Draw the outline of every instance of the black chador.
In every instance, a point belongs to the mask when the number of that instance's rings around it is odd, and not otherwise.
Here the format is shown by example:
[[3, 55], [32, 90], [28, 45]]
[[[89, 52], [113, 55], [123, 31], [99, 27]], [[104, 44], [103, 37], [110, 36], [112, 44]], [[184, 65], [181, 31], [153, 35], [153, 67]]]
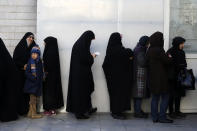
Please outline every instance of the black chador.
[[43, 106], [44, 110], [49, 111], [58, 109], [64, 106], [63, 94], [62, 92], [61, 73], [60, 66], [59, 53], [57, 39], [53, 37], [48, 37], [44, 40], [45, 44], [45, 47], [43, 55], [44, 69], [44, 70], [46, 73], [46, 78], [44, 82], [43, 93]]
[[12, 58], [4, 44], [1, 38], [0, 39], [0, 121], [6, 122], [9, 121], [15, 120], [18, 118], [17, 113], [17, 106], [18, 88], [19, 90], [18, 81], [18, 73], [15, 65]]
[[14, 61], [16, 65], [19, 72], [20, 84], [19, 82], [20, 89], [19, 94], [18, 109], [18, 113], [21, 115], [26, 115], [29, 109], [29, 95], [22, 92], [25, 92], [23, 91], [25, 80], [25, 68], [24, 68], [28, 61], [30, 57], [30, 53], [32, 48], [36, 45], [33, 39], [32, 43], [28, 42], [27, 38], [31, 37], [32, 40], [34, 36], [33, 33], [29, 32], [27, 32], [21, 40], [16, 47], [14, 51], [13, 58]]
[[110, 36], [107, 48], [106, 55], [104, 60], [103, 67], [104, 73], [106, 78], [110, 101], [110, 109], [112, 113], [112, 116], [116, 119], [125, 119], [125, 116], [123, 115], [123, 111], [130, 110], [131, 106], [131, 101], [132, 73], [132, 60], [133, 52], [129, 49], [124, 48], [121, 41], [121, 35], [118, 33], [114, 33]]
[[89, 118], [89, 116], [85, 114], [89, 113], [96, 112], [96, 108], [92, 109], [91, 98], [91, 94], [94, 90], [94, 84], [93, 77], [91, 69], [91, 67], [94, 61], [93, 57], [90, 52], [90, 48], [91, 42], [95, 37], [93, 32], [91, 31], [85, 31], [81, 36], [76, 42], [73, 47], [72, 50], [70, 66], [69, 83], [68, 87], [67, 106], [67, 111], [75, 114], [77, 118], [81, 119], [85, 119]]

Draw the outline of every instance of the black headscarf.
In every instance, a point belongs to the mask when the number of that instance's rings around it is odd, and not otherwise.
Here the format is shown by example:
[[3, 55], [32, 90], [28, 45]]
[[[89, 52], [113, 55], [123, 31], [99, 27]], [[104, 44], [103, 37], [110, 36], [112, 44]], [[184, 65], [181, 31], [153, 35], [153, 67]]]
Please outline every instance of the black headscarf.
[[45, 40], [44, 38], [45, 45], [46, 43], [43, 55], [43, 62], [44, 60], [46, 64], [44, 64], [45, 71], [46, 69], [47, 71], [49, 66], [49, 68], [51, 67], [56, 68], [54, 67], [59, 68], [60, 68], [59, 55], [59, 51], [57, 43], [57, 39], [54, 37], [51, 36], [47, 37]]
[[0, 121], [9, 121], [16, 120], [17, 118], [17, 104], [18, 86], [18, 73], [15, 65], [12, 58], [4, 44], [1, 38], [0, 39], [0, 102], [1, 106], [0, 111]]
[[89, 30], [87, 31], [85, 31], [75, 43], [75, 46], [79, 46], [85, 49], [86, 50], [90, 51], [90, 48], [91, 42], [94, 38], [95, 40], [95, 36], [93, 32]]
[[[127, 48], [124, 47], [122, 43], [121, 36], [119, 32], [115, 32], [111, 34], [109, 39], [107, 48], [106, 53], [105, 59], [103, 65], [103, 66], [107, 66], [110, 60], [111, 62], [112, 58], [111, 58], [112, 56], [118, 54], [116, 53], [121, 51], [119, 50], [126, 50], [122, 52], [126, 52], [129, 57], [132, 57], [133, 55], [133, 53], [131, 49]], [[113, 59], [117, 59], [115, 58], [113, 57]]]
[[44, 60], [48, 52], [54, 52], [58, 53], [58, 49], [57, 40], [55, 37], [50, 36], [46, 38], [45, 37], [44, 41], [46, 45], [45, 46], [44, 52], [43, 54], [43, 58]]
[[[35, 35], [31, 32], [27, 32], [20, 41], [18, 45], [22, 45], [20, 44], [24, 45], [22, 44], [26, 43], [26, 39], [30, 36], [34, 36]], [[36, 43], [35, 42], [34, 40], [32, 44]]]
[[181, 44], [185, 42], [186, 40], [183, 38], [179, 36], [177, 37], [176, 37], [173, 39], [172, 46], [173, 44], [172, 48], [170, 48], [167, 52], [169, 55], [170, 53], [172, 57], [174, 62], [174, 66], [176, 66], [177, 73], [181, 70], [186, 68], [187, 66], [187, 64], [184, 50], [180, 49], [179, 46]]
[[36, 45], [35, 41], [33, 41], [31, 45], [28, 47], [27, 40], [26, 40], [29, 36], [34, 35], [33, 33], [29, 32], [27, 32], [20, 41], [16, 47], [14, 51], [13, 57], [14, 61], [19, 69], [23, 68], [26, 63], [27, 65], [28, 60], [30, 56], [31, 49]]
[[146, 51], [147, 47], [148, 42], [149, 44], [149, 37], [147, 36], [142, 36], [139, 40], [139, 41], [136, 46], [134, 50], [134, 54], [136, 52], [137, 54], [139, 50], [141, 50]]
[[163, 33], [159, 32], [157, 32], [153, 33], [150, 37], [150, 48], [153, 47], [159, 47], [163, 48], [164, 44]]
[[106, 53], [107, 54], [111, 51], [112, 51], [115, 46], [115, 48], [118, 47], [122, 47], [122, 44], [121, 37], [120, 33], [116, 32], [114, 33], [112, 33], [109, 39], [107, 48]]
[[179, 49], [179, 45], [185, 42], [186, 40], [183, 38], [179, 36], [174, 38], [172, 43], [173, 47]]

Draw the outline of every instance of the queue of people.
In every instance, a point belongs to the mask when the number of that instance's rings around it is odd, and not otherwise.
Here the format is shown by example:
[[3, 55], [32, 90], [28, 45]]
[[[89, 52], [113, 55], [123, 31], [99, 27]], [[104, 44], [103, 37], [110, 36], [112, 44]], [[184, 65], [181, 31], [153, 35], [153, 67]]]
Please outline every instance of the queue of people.
[[[148, 113], [144, 112], [141, 105], [144, 99], [152, 97], [151, 104], [151, 116], [154, 123], [158, 122], [163, 123], [172, 123], [174, 118], [184, 118], [185, 114], [180, 111], [181, 98], [185, 95], [185, 90], [177, 81], [179, 72], [186, 69], [187, 65], [185, 56], [184, 47], [185, 39], [181, 37], [176, 37], [173, 39], [172, 46], [166, 53], [164, 49], [164, 42], [163, 33], [159, 32], [155, 32], [150, 36], [142, 36], [133, 51], [129, 48], [125, 48], [122, 42], [122, 34], [115, 32], [111, 34], [108, 42], [105, 59], [102, 65], [108, 89], [110, 105], [110, 111], [113, 118], [122, 120], [127, 119], [127, 114], [124, 112], [131, 110], [131, 100], [133, 97], [134, 109], [134, 117], [139, 118], [148, 118]], [[1, 57], [0, 68], [0, 101], [1, 105], [0, 112], [0, 121], [9, 121], [16, 120], [19, 115], [26, 116], [33, 119], [37, 118], [41, 118], [43, 115], [38, 112], [36, 106], [40, 96], [43, 96], [43, 101], [44, 115], [56, 115], [58, 109], [62, 108], [64, 104], [60, 72], [61, 74], [58, 44], [57, 39], [51, 36], [44, 39], [45, 50], [44, 48], [43, 58], [41, 58], [41, 52], [39, 47], [34, 40], [34, 34], [30, 32], [27, 32], [14, 50], [13, 58], [11, 57], [1, 38], [0, 41], [0, 53]], [[83, 33], [73, 46], [72, 51], [70, 65], [70, 70], [68, 82], [68, 90], [66, 111], [74, 114], [77, 119], [86, 119], [90, 118], [92, 114], [96, 112], [97, 108], [92, 106], [91, 99], [91, 95], [94, 90], [94, 81], [91, 68], [97, 55], [96, 53], [91, 53], [90, 51], [91, 41], [95, 39], [95, 34], [91, 31], [88, 30]], [[169, 106], [169, 117], [172, 119], [168, 119], [167, 112]]]

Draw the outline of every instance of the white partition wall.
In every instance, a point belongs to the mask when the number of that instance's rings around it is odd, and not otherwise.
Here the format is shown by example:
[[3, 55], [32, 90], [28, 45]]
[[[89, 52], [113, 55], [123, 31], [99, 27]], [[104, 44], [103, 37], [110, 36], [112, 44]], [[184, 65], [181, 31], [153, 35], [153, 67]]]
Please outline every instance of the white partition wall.
[[[70, 60], [70, 56], [72, 47], [75, 42], [83, 32], [87, 30], [91, 30], [95, 33], [96, 39], [92, 43], [91, 52], [98, 51], [102, 54], [94, 60], [95, 62], [92, 68], [93, 73], [94, 77], [95, 87], [95, 91], [92, 96], [93, 105], [98, 107], [99, 112], [109, 112], [109, 99], [106, 84], [105, 78], [103, 73], [102, 66], [109, 37], [111, 33], [116, 32], [120, 32], [123, 36], [123, 43], [125, 46], [133, 49], [135, 46], [139, 38], [143, 35], [149, 35], [156, 31], [163, 31], [164, 21], [164, 5], [163, 0], [38, 0], [37, 7], [37, 41], [39, 45], [43, 48], [43, 39], [48, 36], [53, 36], [58, 39], [59, 49], [61, 65], [61, 72], [65, 104], [66, 106], [66, 101], [67, 93], [69, 72]], [[146, 103], [146, 110], [149, 110], [149, 103]]]

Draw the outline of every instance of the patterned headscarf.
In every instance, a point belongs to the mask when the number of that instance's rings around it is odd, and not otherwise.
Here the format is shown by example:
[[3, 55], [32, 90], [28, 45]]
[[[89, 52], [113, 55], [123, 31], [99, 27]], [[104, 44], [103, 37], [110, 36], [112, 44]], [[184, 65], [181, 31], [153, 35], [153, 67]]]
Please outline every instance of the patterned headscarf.
[[31, 68], [32, 75], [36, 77], [36, 62], [37, 64], [40, 60], [40, 50], [39, 46], [36, 46], [32, 48], [31, 53], [32, 54], [33, 53], [37, 53], [38, 55], [37, 59], [34, 60], [31, 56], [30, 60]]

